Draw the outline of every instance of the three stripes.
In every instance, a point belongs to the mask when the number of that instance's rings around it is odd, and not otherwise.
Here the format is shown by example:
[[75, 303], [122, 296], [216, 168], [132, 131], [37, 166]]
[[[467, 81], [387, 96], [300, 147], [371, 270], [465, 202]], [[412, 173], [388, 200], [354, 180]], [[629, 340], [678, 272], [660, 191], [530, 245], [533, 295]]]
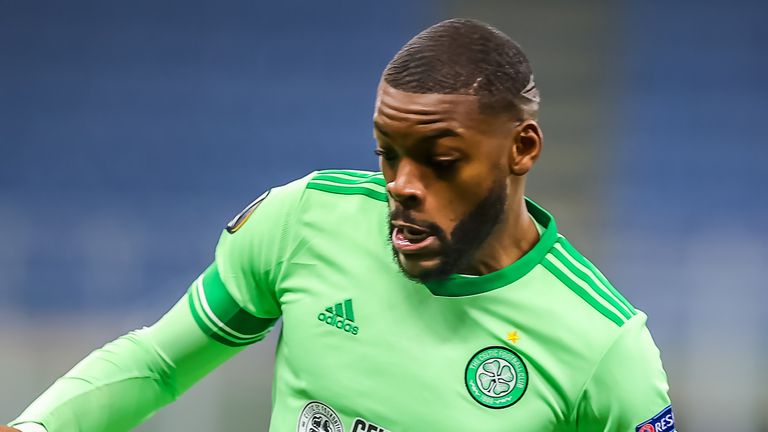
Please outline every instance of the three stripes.
[[387, 202], [387, 195], [385, 189], [385, 181], [380, 173], [373, 173], [364, 171], [344, 170], [325, 170], [319, 172], [311, 179], [307, 185], [307, 189], [313, 189], [336, 194], [353, 195], [362, 195], [380, 201]]
[[542, 265], [570, 289], [599, 312], [620, 327], [633, 316], [638, 313], [635, 309], [610, 283], [600, 271], [569, 244], [565, 237], [558, 234], [558, 239], [552, 248], [542, 261]]
[[333, 307], [329, 306], [330, 307], [325, 308], [325, 311], [331, 314], [334, 314], [339, 317], [347, 320], [353, 322], [355, 321], [354, 317], [354, 313], [351, 299], [347, 299], [342, 303], [336, 303]]

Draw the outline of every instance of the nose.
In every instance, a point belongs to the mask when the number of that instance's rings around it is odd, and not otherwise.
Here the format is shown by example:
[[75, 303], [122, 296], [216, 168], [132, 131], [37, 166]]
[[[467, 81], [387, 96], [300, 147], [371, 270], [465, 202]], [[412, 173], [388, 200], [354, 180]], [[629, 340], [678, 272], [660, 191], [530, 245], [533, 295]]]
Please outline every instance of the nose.
[[420, 178], [418, 167], [413, 163], [405, 160], [401, 160], [395, 173], [394, 179], [387, 184], [386, 189], [389, 195], [406, 209], [413, 209], [417, 208], [423, 203], [425, 192], [424, 186]]

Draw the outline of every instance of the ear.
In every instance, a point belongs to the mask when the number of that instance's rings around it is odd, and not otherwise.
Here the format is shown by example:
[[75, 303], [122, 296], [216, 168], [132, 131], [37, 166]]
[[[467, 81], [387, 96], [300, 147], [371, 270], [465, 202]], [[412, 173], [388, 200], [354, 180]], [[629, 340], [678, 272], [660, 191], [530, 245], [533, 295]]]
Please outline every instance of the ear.
[[509, 170], [511, 174], [518, 176], [522, 176], [528, 173], [540, 155], [543, 143], [543, 138], [541, 130], [537, 123], [533, 120], [528, 119], [519, 124], [515, 129], [513, 143], [510, 147], [509, 164]]

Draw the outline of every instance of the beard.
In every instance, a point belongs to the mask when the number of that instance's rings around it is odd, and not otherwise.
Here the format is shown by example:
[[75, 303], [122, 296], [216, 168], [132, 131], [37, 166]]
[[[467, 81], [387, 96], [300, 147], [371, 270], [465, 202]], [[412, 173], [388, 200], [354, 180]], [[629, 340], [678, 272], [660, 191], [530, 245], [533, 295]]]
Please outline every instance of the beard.
[[394, 228], [390, 222], [389, 239], [395, 261], [404, 275], [414, 281], [424, 283], [431, 281], [445, 279], [471, 264], [477, 252], [501, 221], [505, 211], [507, 201], [506, 178], [501, 176], [494, 181], [490, 190], [467, 215], [458, 222], [448, 236], [443, 229], [433, 222], [415, 220], [409, 211], [396, 206], [390, 213], [390, 220], [397, 219], [419, 226], [427, 230], [438, 239], [441, 246], [440, 259], [439, 263], [435, 268], [423, 271], [415, 275], [407, 272], [400, 259], [391, 239]]

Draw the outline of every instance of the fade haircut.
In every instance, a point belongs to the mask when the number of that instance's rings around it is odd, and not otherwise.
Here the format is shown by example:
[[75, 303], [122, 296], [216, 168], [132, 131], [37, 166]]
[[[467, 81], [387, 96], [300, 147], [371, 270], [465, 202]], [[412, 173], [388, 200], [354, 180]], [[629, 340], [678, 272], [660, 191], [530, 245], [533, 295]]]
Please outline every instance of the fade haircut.
[[537, 118], [540, 93], [536, 88], [530, 63], [518, 44], [499, 30], [480, 21], [469, 19], [450, 19], [431, 26], [417, 35], [404, 45], [385, 68], [382, 78], [390, 86], [403, 92], [423, 94], [455, 94], [478, 96], [479, 110], [485, 114], [512, 114], [520, 118]]

